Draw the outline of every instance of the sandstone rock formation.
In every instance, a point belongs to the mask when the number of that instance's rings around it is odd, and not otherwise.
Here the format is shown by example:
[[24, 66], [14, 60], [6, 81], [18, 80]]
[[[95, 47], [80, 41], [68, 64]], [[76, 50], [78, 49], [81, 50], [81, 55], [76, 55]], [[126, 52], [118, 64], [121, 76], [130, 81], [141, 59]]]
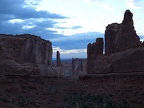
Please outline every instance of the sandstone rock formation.
[[2, 72], [8, 72], [8, 74], [13, 74], [11, 73], [20, 74], [25, 74], [42, 75], [49, 74], [51, 71], [50, 67], [52, 63], [52, 45], [50, 41], [47, 41], [37, 36], [32, 35], [28, 34], [18, 35], [15, 36], [11, 35], [0, 34], [0, 65], [1, 69], [3, 68]]
[[23, 34], [25, 35], [10, 36], [4, 35], [0, 35], [0, 59], [3, 59], [14, 60], [19, 63], [23, 63], [27, 62], [32, 63], [39, 63], [44, 64], [51, 65], [52, 55], [52, 47], [51, 42], [47, 41], [44, 40], [39, 37], [33, 35], [29, 35]]
[[57, 63], [57, 67], [61, 66], [60, 54], [59, 51], [57, 51], [56, 56]]
[[75, 78], [81, 76], [88, 74], [87, 73], [87, 63], [86, 59], [74, 58], [72, 60], [72, 74]]
[[144, 47], [139, 47], [137, 48], [132, 48], [118, 53], [112, 54], [112, 55], [108, 57], [108, 60], [111, 65], [111, 68], [112, 72], [119, 73], [119, 72], [123, 73], [130, 72], [144, 72], [144, 65], [143, 67], [144, 63]]
[[87, 51], [88, 57], [90, 57], [94, 55], [101, 54], [103, 54], [103, 46], [104, 42], [103, 44], [103, 38], [98, 38], [95, 40], [97, 41], [92, 44], [90, 42], [87, 47]]
[[130, 48], [135, 48], [141, 46], [141, 43], [139, 38], [134, 29], [133, 20], [133, 14], [129, 11], [131, 10], [126, 10], [124, 14], [124, 16], [123, 20], [121, 24], [115, 23], [110, 24], [106, 27], [105, 34], [105, 54], [108, 55], [112, 54], [113, 53], [126, 50]]
[[91, 43], [88, 44], [87, 51], [87, 56], [88, 54], [87, 61], [87, 70], [88, 74], [93, 74], [100, 73], [98, 74], [105, 73], [116, 73], [135, 72], [143, 72], [144, 70], [143, 66], [144, 64], [144, 59], [143, 54], [144, 56], [144, 50], [143, 43], [140, 42], [140, 39], [136, 33], [133, 23], [133, 14], [129, 11], [131, 10], [126, 10], [124, 14], [124, 16], [123, 20], [121, 24], [115, 23], [110, 24], [106, 27], [105, 34], [105, 54], [99, 53], [96, 54], [95, 52], [99, 52], [100, 49], [101, 51], [102, 46], [98, 48], [96, 48], [97, 44], [95, 43], [91, 44]]
[[113, 53], [117, 51], [114, 49], [114, 42], [120, 26], [120, 24], [116, 23], [111, 23], [113, 24], [109, 24], [106, 28], [105, 33], [105, 54], [108, 55], [112, 54]]
[[135, 29], [134, 31], [133, 18], [132, 20], [133, 14], [129, 11], [131, 10], [126, 10], [125, 15], [124, 13], [124, 18], [121, 24], [118, 32], [115, 39], [114, 43], [114, 47], [115, 47], [117, 52], [126, 50], [130, 48], [135, 48], [141, 46], [141, 43], [139, 38], [138, 35], [137, 36]]
[[92, 71], [93, 69], [93, 61], [97, 59], [95, 58], [99, 55], [103, 55], [103, 38], [98, 38], [95, 40], [97, 41], [92, 44], [90, 42], [87, 47], [87, 69], [88, 71]]

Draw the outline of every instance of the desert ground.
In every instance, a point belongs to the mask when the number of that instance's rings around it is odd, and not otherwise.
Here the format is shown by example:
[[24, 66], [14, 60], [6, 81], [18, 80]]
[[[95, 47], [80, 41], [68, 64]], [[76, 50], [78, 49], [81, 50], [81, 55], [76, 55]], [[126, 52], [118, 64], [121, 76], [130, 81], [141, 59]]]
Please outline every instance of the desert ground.
[[18, 76], [8, 76], [10, 75], [2, 76], [1, 74], [0, 79], [0, 108], [143, 108], [144, 104], [144, 75], [122, 76], [92, 76], [82, 77], [78, 79], [73, 79], [70, 77], [60, 78], [40, 77]]

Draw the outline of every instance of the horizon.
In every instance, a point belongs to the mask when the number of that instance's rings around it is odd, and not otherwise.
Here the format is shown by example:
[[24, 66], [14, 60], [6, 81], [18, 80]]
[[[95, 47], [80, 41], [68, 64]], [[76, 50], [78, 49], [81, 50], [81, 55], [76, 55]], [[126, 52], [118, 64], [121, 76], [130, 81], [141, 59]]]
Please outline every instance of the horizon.
[[125, 10], [129, 9], [133, 14], [134, 26], [137, 33], [142, 41], [144, 38], [144, 32], [142, 22], [144, 22], [144, 16], [140, 15], [144, 12], [144, 1], [140, 0], [136, 1], [137, 0], [120, 0], [122, 1], [114, 0], [116, 1], [108, 0], [72, 0], [74, 1], [66, 0], [51, 0], [53, 1], [45, 0], [18, 0], [20, 1], [15, 0], [11, 1], [12, 0], [1, 0], [0, 8], [1, 8], [0, 15], [1, 13], [1, 21], [0, 19], [1, 28], [0, 33], [3, 34], [33, 34], [47, 40], [51, 41], [53, 46], [53, 58], [55, 58], [57, 49], [61, 53], [61, 58], [67, 59], [68, 58], [86, 58], [87, 56], [86, 52], [87, 48], [87, 44], [90, 43], [95, 42], [95, 39], [99, 37], [104, 37], [105, 27], [109, 24], [117, 22], [118, 23], [122, 23], [123, 17]]

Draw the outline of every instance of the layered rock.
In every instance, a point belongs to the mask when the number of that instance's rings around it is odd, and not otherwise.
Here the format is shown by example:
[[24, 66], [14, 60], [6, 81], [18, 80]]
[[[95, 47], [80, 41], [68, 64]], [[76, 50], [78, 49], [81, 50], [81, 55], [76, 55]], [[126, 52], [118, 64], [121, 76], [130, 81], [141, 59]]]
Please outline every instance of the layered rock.
[[32, 74], [43, 75], [46, 73], [48, 73], [48, 66], [51, 66], [52, 62], [52, 45], [50, 41], [47, 41], [37, 36], [27, 34], [12, 36], [14, 35], [7, 35], [1, 34], [0, 37], [0, 63], [1, 67], [3, 65], [7, 66], [11, 68], [11, 70], [15, 70], [15, 72], [19, 72], [16, 74], [21, 74], [23, 70], [25, 74]]
[[89, 74], [104, 73], [110, 73], [111, 71], [111, 64], [108, 63], [108, 57], [104, 55], [98, 55], [94, 58], [96, 59], [94, 60], [89, 61], [87, 66], [90, 66], [88, 67], [87, 68], [87, 73]]

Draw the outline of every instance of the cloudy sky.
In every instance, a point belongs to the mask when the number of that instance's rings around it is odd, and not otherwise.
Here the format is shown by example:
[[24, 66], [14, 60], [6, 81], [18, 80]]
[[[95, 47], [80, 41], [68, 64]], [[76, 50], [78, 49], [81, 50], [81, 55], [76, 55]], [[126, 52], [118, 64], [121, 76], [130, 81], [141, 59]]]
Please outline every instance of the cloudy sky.
[[104, 35], [105, 28], [108, 24], [116, 22], [121, 23], [123, 19], [123, 15], [126, 9], [130, 9], [134, 16], [133, 15], [135, 29], [142, 40], [143, 39], [144, 33], [144, 24], [143, 26], [144, 18], [144, 0], [1, 0], [0, 5], [0, 34], [25, 34], [23, 33], [33, 34], [39, 36], [44, 39], [52, 41], [53, 48], [54, 54], [53, 52], [53, 57], [55, 57], [55, 51], [59, 50], [62, 58], [82, 57], [86, 57], [86, 48], [88, 43], [94, 42], [97, 37], [103, 37]]

